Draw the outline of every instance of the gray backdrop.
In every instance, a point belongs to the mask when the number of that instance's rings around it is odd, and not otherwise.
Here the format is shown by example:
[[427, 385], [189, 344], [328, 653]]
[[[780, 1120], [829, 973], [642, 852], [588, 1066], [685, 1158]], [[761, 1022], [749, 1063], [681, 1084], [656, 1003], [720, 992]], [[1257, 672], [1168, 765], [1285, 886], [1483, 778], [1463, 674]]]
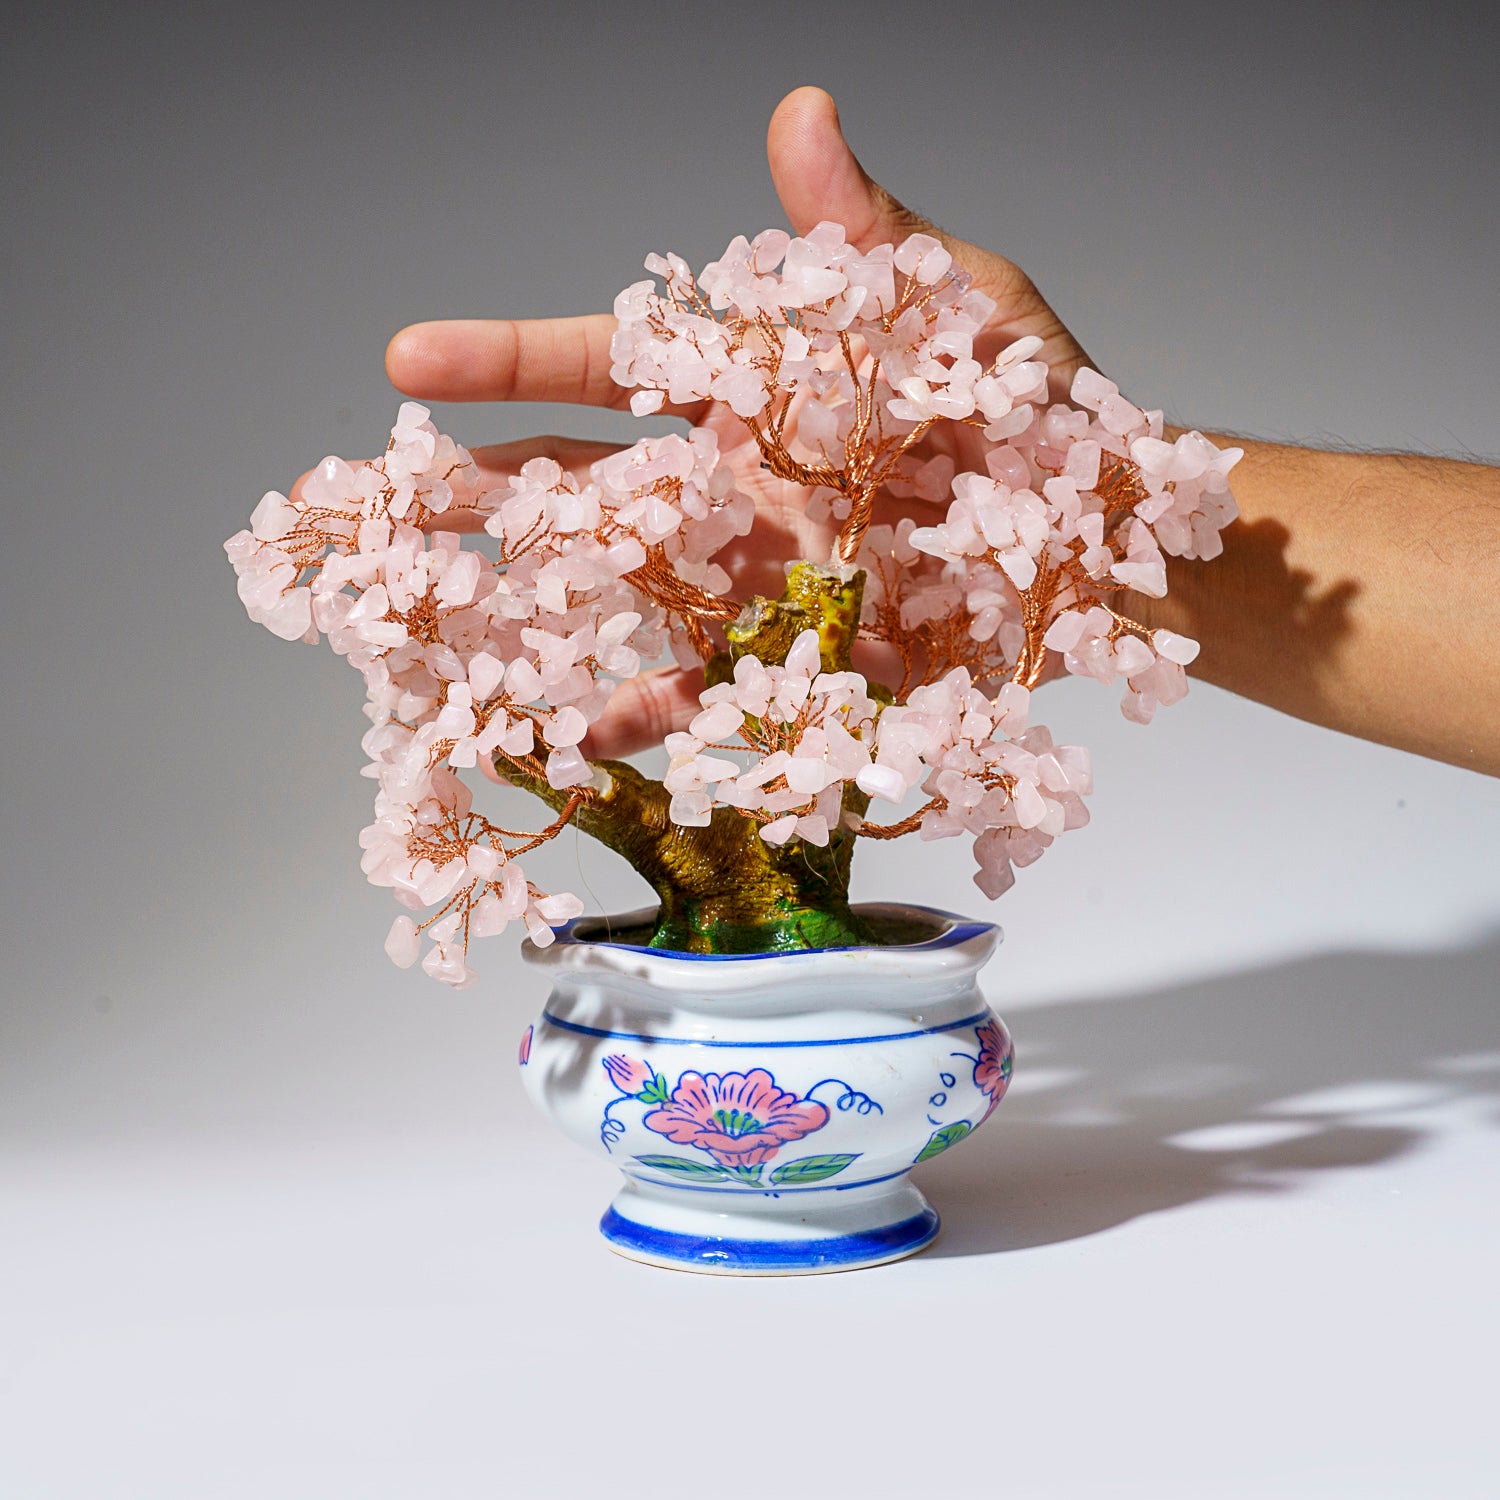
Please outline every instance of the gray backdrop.
[[[1483, 6], [950, 4], [927, 6], [12, 6], [6, 25], [3, 659], [5, 963], [0, 990], [0, 1203], [18, 1337], [0, 1340], [0, 1395], [12, 1393], [11, 1495], [425, 1494], [638, 1492], [557, 1438], [547, 1465], [490, 1451], [498, 1436], [545, 1430], [580, 1367], [506, 1354], [504, 1319], [490, 1348], [443, 1353], [417, 1333], [387, 1381], [303, 1428], [277, 1403], [283, 1366], [345, 1344], [318, 1319], [368, 1255], [393, 1256], [371, 1298], [405, 1296], [407, 1234], [472, 1196], [501, 1206], [473, 1232], [485, 1299], [593, 1297], [619, 1269], [588, 1238], [608, 1182], [541, 1135], [508, 1070], [515, 1037], [541, 998], [508, 937], [479, 951], [485, 984], [455, 997], [380, 955], [390, 904], [358, 876], [360, 682], [329, 653], [281, 644], [245, 620], [219, 547], [259, 498], [329, 452], [370, 452], [396, 411], [380, 356], [396, 327], [423, 318], [605, 309], [652, 248], [703, 258], [779, 218], [762, 151], [770, 109], [799, 82], [829, 87], [865, 166], [923, 213], [1026, 266], [1099, 362], [1134, 396], [1190, 424], [1269, 437], [1500, 458], [1496, 12]], [[1376, 1164], [1436, 1150], [1450, 1124], [1380, 1115], [1414, 1076], [1440, 1081], [1480, 1163], [1500, 1066], [1500, 783], [1307, 727], [1201, 686], [1147, 731], [1123, 723], [1110, 694], [1066, 683], [1046, 717], [1096, 750], [1095, 821], [1023, 876], [997, 909], [1009, 937], [988, 978], [1038, 1082], [968, 1165], [943, 1166], [951, 1258], [925, 1261], [923, 1296], [1004, 1300], [1020, 1253], [1082, 1241], [1182, 1205], [1238, 1201], [1245, 1149], [1312, 1196], [1283, 1243], [1321, 1246], [1324, 1287], [1377, 1231], [1354, 1216], [1349, 1245], [1317, 1241], [1318, 1205]], [[1362, 1394], [1363, 1345], [1384, 1304], [1376, 1283], [1318, 1355], [1339, 1404], [1303, 1433], [1303, 1395], [1272, 1409], [1245, 1492], [1417, 1494], [1440, 1447], [1448, 1496], [1480, 1492], [1480, 1417], [1463, 1418], [1466, 1379]], [[1200, 1314], [1162, 1285], [1147, 1340], [1169, 1347], [1152, 1376], [1073, 1390], [1074, 1417], [1128, 1445], [1165, 1400], [1208, 1435], [1202, 1448], [1145, 1448], [1141, 1494], [1235, 1494], [1236, 1428], [1217, 1428], [1185, 1372], [1199, 1370], [1241, 1411], [1289, 1375], [1271, 1343], [1249, 1386], [1242, 1343], [1194, 1344]], [[1464, 1317], [1494, 1222], [1463, 1217], [1467, 1164], [1431, 1189], [1410, 1261], [1381, 1271], [1410, 1288], [1446, 1280], [1451, 1302], [1406, 1315], [1453, 1333], [1428, 1359], [1457, 1372], [1474, 1353]], [[1084, 1287], [1062, 1280], [1010, 1357], [1014, 1473], [1057, 1495], [1077, 1464], [1027, 1380]], [[918, 1321], [865, 1348], [871, 1319], [800, 1292], [794, 1321], [897, 1373], [861, 1391], [861, 1425], [922, 1407]], [[857, 893], [983, 912], [965, 852], [910, 842], [863, 851]], [[826, 1493], [957, 1493], [994, 1475], [966, 1449], [934, 1471], [901, 1446], [839, 1470], [796, 1448]], [[792, 1317], [741, 1299], [717, 1315], [695, 1283], [615, 1280], [598, 1316], [639, 1316], [667, 1340], [716, 1317]], [[548, 429], [625, 436], [630, 419], [524, 407], [438, 410], [444, 428], [472, 444]], [[550, 848], [542, 871], [608, 909], [638, 904], [641, 885], [607, 852], [569, 835]], [[1328, 1089], [1344, 1099], [1301, 1157], [1242, 1129], [1246, 1116]], [[1060, 1382], [1142, 1346], [1108, 1332], [1112, 1296], [1074, 1338]], [[256, 1280], [280, 1224], [288, 1268], [321, 1245], [324, 1293]], [[400, 1215], [381, 1185], [336, 1223], [297, 1214], [405, 1162]], [[604, 1444], [653, 1425], [619, 1390], [590, 1409]], [[82, 1416], [113, 1457], [96, 1472], [68, 1437]], [[438, 1416], [391, 1452], [392, 1412]], [[274, 1349], [233, 1319], [286, 1314]], [[1092, 1189], [1038, 1195], [1074, 1158]], [[472, 1376], [457, 1407], [438, 1398], [454, 1359]], [[988, 1207], [1001, 1182], [1033, 1207], [1017, 1219]], [[539, 1152], [577, 1203], [527, 1176]], [[579, 1246], [571, 1282], [544, 1236]], [[1107, 1494], [1106, 1472], [1077, 1470], [1079, 1493]]]

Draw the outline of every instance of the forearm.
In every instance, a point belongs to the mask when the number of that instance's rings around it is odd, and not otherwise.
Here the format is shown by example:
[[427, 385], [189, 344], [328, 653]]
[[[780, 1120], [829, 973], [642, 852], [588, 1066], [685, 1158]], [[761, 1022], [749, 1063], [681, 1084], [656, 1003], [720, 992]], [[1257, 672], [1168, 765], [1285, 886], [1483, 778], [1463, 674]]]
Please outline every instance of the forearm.
[[1225, 555], [1210, 565], [1171, 560], [1168, 598], [1146, 604], [1151, 623], [1192, 635], [1204, 645], [1195, 672], [1220, 686], [1309, 721], [1489, 773], [1500, 774], [1500, 468], [1411, 456], [1332, 453], [1236, 439], [1214, 439], [1246, 450], [1231, 478], [1243, 517], [1224, 533]]

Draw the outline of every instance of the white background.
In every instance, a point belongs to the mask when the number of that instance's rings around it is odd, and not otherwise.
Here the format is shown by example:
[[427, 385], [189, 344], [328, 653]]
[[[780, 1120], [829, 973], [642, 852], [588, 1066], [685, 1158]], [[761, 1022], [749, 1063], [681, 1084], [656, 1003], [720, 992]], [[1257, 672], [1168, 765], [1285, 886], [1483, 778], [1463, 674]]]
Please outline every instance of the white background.
[[[1197, 7], [757, 7], [753, 14], [620, 11], [271, 7], [186, 13], [58, 6], [16, 25], [4, 96], [24, 146], [5, 160], [13, 253], [4, 263], [16, 390], [7, 400], [3, 695], [6, 966], [0, 982], [0, 1495], [7, 1500], [469, 1500], [473, 1497], [975, 1496], [1477, 1500], [1500, 1492], [1493, 1410], [1500, 1040], [1500, 782], [1313, 729], [1203, 687], [1141, 731], [1087, 683], [1049, 689], [1045, 719], [1095, 752], [1094, 823], [1063, 841], [991, 910], [958, 843], [863, 850], [856, 894], [997, 916], [1008, 938], [982, 978], [1017, 1039], [1016, 1085], [986, 1130], [918, 1175], [946, 1221], [936, 1247], [888, 1269], [785, 1281], [694, 1278], [616, 1260], [593, 1232], [612, 1174], [551, 1135], [522, 1099], [512, 1059], [542, 995], [507, 938], [480, 953], [484, 985], [456, 997], [383, 960], [387, 902], [357, 877], [359, 684], [343, 665], [248, 626], [217, 548], [260, 496], [333, 448], [362, 452], [394, 414], [378, 352], [401, 321], [445, 314], [535, 314], [604, 306], [651, 248], [701, 259], [776, 218], [759, 144], [775, 99], [809, 77], [828, 83], [871, 170], [950, 227], [1019, 258], [1130, 394], [1204, 427], [1497, 455], [1495, 21], [1457, 8], [1265, 6], [1232, 21]], [[540, 872], [609, 911], [640, 904], [640, 885], [605, 851], [565, 836]], [[463, 441], [586, 427], [575, 414], [494, 410], [438, 413]]]

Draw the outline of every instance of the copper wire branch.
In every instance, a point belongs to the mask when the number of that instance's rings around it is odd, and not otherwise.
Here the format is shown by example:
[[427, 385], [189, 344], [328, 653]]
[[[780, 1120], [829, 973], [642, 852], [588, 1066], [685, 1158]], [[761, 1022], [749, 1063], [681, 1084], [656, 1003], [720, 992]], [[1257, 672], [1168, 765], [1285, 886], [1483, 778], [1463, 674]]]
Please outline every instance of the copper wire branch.
[[[500, 827], [478, 813], [461, 816], [447, 809], [443, 822], [411, 834], [407, 847], [414, 864], [427, 858], [437, 869], [457, 858], [465, 858], [469, 850], [485, 840], [500, 855], [502, 867], [512, 859], [520, 857], [559, 835], [589, 798], [587, 790], [577, 790], [549, 826], [530, 835]], [[469, 926], [475, 904], [486, 894], [502, 895], [501, 882], [492, 880], [463, 885], [415, 929], [420, 934], [462, 905], [462, 930], [465, 950], [469, 941]], [[524, 842], [508, 849], [501, 842], [503, 838], [521, 838]]]
[[[785, 430], [791, 407], [790, 394], [778, 406], [773, 396], [765, 417], [741, 417], [771, 474], [810, 488], [830, 488], [849, 502], [849, 512], [836, 538], [835, 551], [840, 562], [851, 566], [857, 557], [872, 514], [875, 494], [891, 475], [901, 457], [922, 440], [937, 419], [930, 419], [898, 438], [886, 438], [883, 412], [874, 392], [880, 377], [880, 361], [861, 353], [847, 332], [839, 331], [839, 352], [854, 389], [854, 420], [846, 440], [843, 466], [802, 464], [786, 449]], [[675, 308], [715, 322], [725, 331], [730, 352], [739, 353], [754, 334], [765, 346], [752, 352], [751, 361], [773, 389], [779, 384], [784, 348], [781, 326], [801, 329], [806, 315], [828, 312], [832, 298], [810, 309], [785, 309], [786, 325], [779, 325], [764, 311], [753, 317], [717, 313], [694, 283], [681, 284], [668, 279], [665, 298]], [[907, 311], [924, 309], [937, 293], [938, 284], [924, 285], [907, 275], [892, 308], [881, 317], [880, 326], [886, 334]], [[662, 315], [651, 314], [651, 326], [665, 337], [670, 332]]]
[[857, 830], [858, 836], [879, 840], [889, 840], [904, 836], [918, 830], [925, 815], [946, 805], [944, 799], [935, 796], [912, 814], [893, 824], [877, 824], [862, 820]]
[[660, 545], [648, 550], [646, 564], [625, 577], [642, 593], [680, 620], [695, 651], [705, 662], [717, 649], [706, 627], [706, 622], [722, 623], [735, 619], [744, 607], [734, 599], [714, 594], [679, 577]]

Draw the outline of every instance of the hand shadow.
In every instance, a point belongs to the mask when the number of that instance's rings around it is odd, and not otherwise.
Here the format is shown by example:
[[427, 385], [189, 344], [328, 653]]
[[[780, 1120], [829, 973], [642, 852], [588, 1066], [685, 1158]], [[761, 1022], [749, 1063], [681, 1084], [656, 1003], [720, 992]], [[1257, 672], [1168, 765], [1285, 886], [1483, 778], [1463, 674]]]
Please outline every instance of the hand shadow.
[[1321, 1174], [1393, 1160], [1445, 1128], [1440, 1117], [1424, 1123], [1423, 1111], [1463, 1098], [1500, 1102], [1500, 935], [1465, 950], [1429, 954], [1333, 953], [1129, 997], [1022, 1008], [1006, 1017], [1016, 1038], [1016, 1082], [988, 1128], [918, 1174], [943, 1215], [944, 1231], [929, 1255], [967, 1255], [1022, 1249], [1085, 1237], [1145, 1215], [1230, 1193], [1294, 1192]]
[[[1294, 536], [1283, 523], [1264, 517], [1256, 521], [1237, 520], [1224, 534], [1224, 556], [1209, 568], [1173, 560], [1169, 596], [1150, 605], [1150, 619], [1203, 641], [1204, 653], [1193, 669], [1194, 675], [1242, 694], [1246, 693], [1282, 711], [1322, 724], [1339, 720], [1338, 703], [1329, 701], [1327, 689], [1354, 629], [1351, 608], [1363, 590], [1355, 579], [1319, 577], [1287, 560]], [[1276, 621], [1275, 631], [1233, 628], [1233, 622], [1254, 617]]]

